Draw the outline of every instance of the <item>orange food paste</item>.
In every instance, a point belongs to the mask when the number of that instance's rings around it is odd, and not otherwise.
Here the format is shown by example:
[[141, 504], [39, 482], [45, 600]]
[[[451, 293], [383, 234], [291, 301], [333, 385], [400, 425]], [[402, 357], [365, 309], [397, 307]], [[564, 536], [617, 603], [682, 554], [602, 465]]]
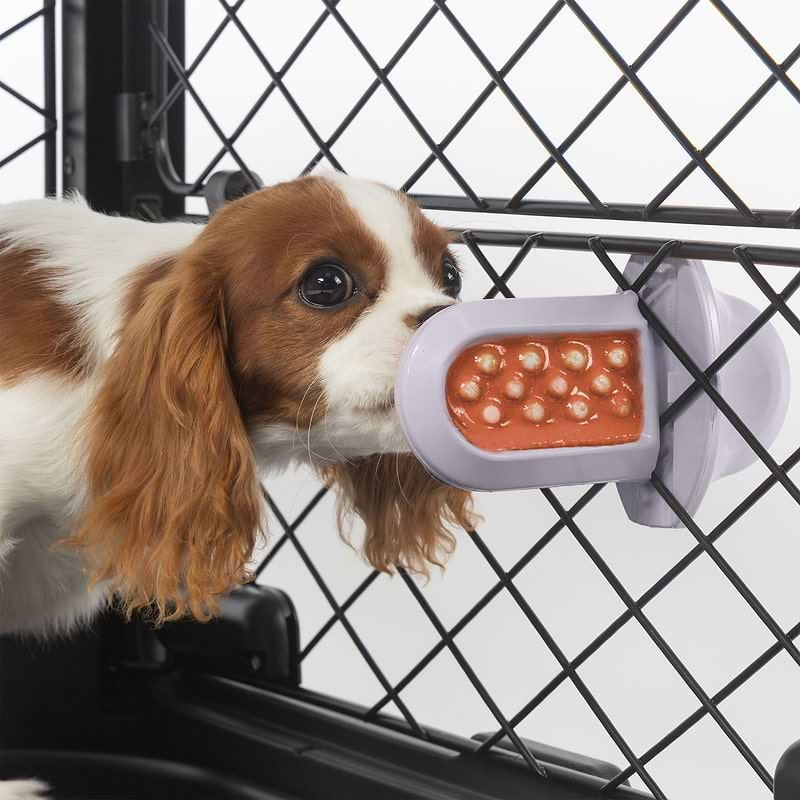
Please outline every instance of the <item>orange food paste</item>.
[[479, 448], [494, 451], [622, 444], [639, 440], [643, 421], [638, 333], [632, 331], [570, 335], [506, 338], [473, 345], [461, 352], [452, 363], [446, 378], [446, 397], [451, 418], [468, 441]]

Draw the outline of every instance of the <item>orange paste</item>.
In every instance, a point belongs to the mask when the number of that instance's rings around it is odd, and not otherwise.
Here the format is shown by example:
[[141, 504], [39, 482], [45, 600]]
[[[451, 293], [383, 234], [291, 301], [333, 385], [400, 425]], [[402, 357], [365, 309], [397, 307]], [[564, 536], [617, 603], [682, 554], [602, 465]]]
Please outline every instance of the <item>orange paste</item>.
[[452, 363], [446, 378], [446, 397], [451, 418], [468, 441], [480, 448], [493, 451], [622, 444], [638, 440], [642, 429], [642, 392], [638, 335], [635, 331], [570, 335], [506, 338], [473, 345], [461, 352]]

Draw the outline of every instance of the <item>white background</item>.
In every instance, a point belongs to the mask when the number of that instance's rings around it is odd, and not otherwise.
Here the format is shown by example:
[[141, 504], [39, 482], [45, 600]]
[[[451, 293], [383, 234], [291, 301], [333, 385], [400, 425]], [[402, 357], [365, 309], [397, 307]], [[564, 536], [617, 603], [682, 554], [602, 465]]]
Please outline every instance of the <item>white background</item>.
[[[770, 73], [710, 4], [703, 0], [639, 75], [697, 147], [704, 144]], [[703, 556], [645, 608], [647, 614], [710, 696], [775, 641], [711, 560]], [[697, 700], [636, 623], [628, 623], [579, 672], [636, 753], [643, 752], [697, 707]], [[686, 163], [687, 157], [633, 89], [627, 86], [566, 156], [603, 200], [645, 203]], [[554, 142], [560, 142], [618, 77], [618, 70], [566, 8], [507, 79]], [[714, 166], [752, 207], [793, 209], [800, 205], [800, 105], [778, 85], [710, 158]], [[515, 581], [569, 658], [574, 656], [623, 610], [623, 605], [568, 532], [563, 530]], [[800, 508], [777, 486], [719, 540], [719, 549], [785, 631], [800, 620]], [[511, 716], [557, 672], [556, 662], [510, 598], [503, 592], [456, 640], [506, 715]], [[390, 77], [435, 140], [439, 141], [488, 81], [487, 74], [439, 14]], [[507, 197], [543, 162], [546, 152], [497, 91], [446, 152], [479, 195]], [[647, 766], [670, 797], [767, 798], [769, 792], [711, 719], [705, 718]], [[627, 520], [613, 487], [607, 487], [577, 521], [629, 591], [636, 598], [694, 545], [689, 532], [641, 528]], [[329, 135], [373, 79], [370, 70], [334, 21], [328, 20], [286, 77], [286, 85], [323, 137]], [[800, 736], [800, 670], [784, 652], [719, 707], [771, 773], [782, 751]], [[348, 615], [389, 679], [396, 683], [438, 637], [400, 580], [379, 579]], [[401, 185], [429, 151], [382, 88], [333, 149], [347, 171]], [[231, 132], [269, 81], [264, 69], [231, 25], [192, 78], [197, 90], [226, 133]], [[453, 226], [640, 235], [800, 246], [800, 232], [488, 216], [466, 213], [433, 215]], [[402, 695], [419, 721], [468, 736], [497, 726], [449, 654], [443, 652]], [[236, 145], [247, 162], [267, 183], [296, 176], [317, 149], [278, 91], [274, 93]], [[573, 687], [566, 682], [518, 727], [523, 736], [623, 764], [625, 760]], [[479, 496], [478, 505], [486, 520], [480, 533], [507, 569], [556, 521], [556, 515], [537, 491]], [[449, 6], [499, 67], [550, 6], [550, 2], [451, 0]], [[303, 664], [305, 686], [369, 705], [384, 692], [338, 624]], [[616, 287], [589, 254], [533, 251], [511, 284], [518, 296], [608, 293]], [[585, 0], [582, 5], [630, 63], [679, 7], [677, 1]], [[317, 2], [248, 0], [240, 15], [273, 65], [279, 68], [324, 6]], [[434, 574], [423, 591], [446, 625], [452, 625], [494, 583], [493, 574], [464, 534], [444, 576]], [[391, 2], [342, 1], [340, 10], [382, 65], [428, 9], [426, 0]], [[368, 571], [335, 534], [331, 501], [327, 497], [299, 530], [301, 539], [341, 603]], [[730, 5], [779, 62], [800, 40], [800, 7], [792, 0], [731, 0]], [[305, 643], [332, 612], [297, 555], [287, 545], [265, 573], [265, 581], [287, 589], [297, 607]], [[41, 29], [38, 24], [0, 43], [0, 79], [41, 103]], [[706, 533], [769, 473], [760, 463], [713, 485], [695, 519]], [[793, 399], [786, 423], [770, 451], [781, 462], [800, 444], [796, 397], [800, 397], [800, 340], [782, 318], [775, 317], [792, 366]], [[0, 171], [0, 202], [41, 194], [42, 154], [40, 147]], [[42, 130], [36, 116], [0, 91], [0, 158]], [[268, 487], [291, 520], [319, 487], [313, 475], [300, 471], [270, 479]], [[188, 101], [188, 175], [198, 174], [220, 146], [198, 108]], [[191, 0], [186, 35], [190, 61], [224, 15], [217, 1]], [[713, 285], [763, 308], [767, 301], [738, 266], [709, 263]], [[729, 205], [698, 170], [668, 203]], [[557, 167], [528, 196], [542, 199], [581, 199]], [[489, 280], [464, 252], [465, 299], [478, 299], [489, 287]], [[458, 193], [448, 175], [436, 164], [415, 188], [420, 192]], [[5, 0], [0, 7], [0, 31], [36, 7], [34, 0]], [[762, 273], [780, 289], [795, 272], [767, 266]], [[585, 486], [556, 490], [564, 505], [575, 501]], [[513, 252], [488, 249], [489, 258], [501, 269]], [[192, 200], [188, 210], [203, 213], [203, 201]], [[789, 72], [800, 83], [800, 67]]]

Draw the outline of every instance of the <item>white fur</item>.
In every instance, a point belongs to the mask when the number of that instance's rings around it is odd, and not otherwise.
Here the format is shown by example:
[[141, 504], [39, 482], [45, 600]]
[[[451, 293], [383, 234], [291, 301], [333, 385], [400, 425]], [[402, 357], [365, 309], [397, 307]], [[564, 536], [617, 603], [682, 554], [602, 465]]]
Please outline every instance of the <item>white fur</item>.
[[93, 384], [69, 385], [45, 376], [34, 376], [28, 380], [0, 390], [0, 632], [27, 631], [37, 633], [68, 632], [73, 626], [89, 619], [102, 602], [100, 590], [89, 593], [77, 556], [61, 551], [50, 552], [49, 548], [57, 539], [67, 535], [78, 514], [84, 495], [80, 451], [76, 448], [77, 430], [93, 394]]
[[[49, 375], [37, 375], [10, 386], [0, 386], [0, 632], [65, 633], [89, 619], [102, 603], [101, 589], [89, 593], [77, 556], [50, 551], [50, 546], [69, 532], [83, 501], [82, 463], [78, 446], [78, 428], [95, 391], [93, 381], [70, 385]], [[35, 267], [48, 267], [57, 274], [53, 285], [60, 299], [78, 312], [81, 327], [98, 364], [111, 354], [120, 319], [122, 297], [132, 273], [154, 259], [174, 254], [191, 242], [201, 228], [189, 223], [153, 224], [95, 213], [79, 197], [63, 201], [36, 200], [0, 206], [0, 237], [5, 247], [33, 249], [41, 255]]]
[[370, 412], [346, 410], [333, 410], [312, 420], [311, 426], [307, 428], [294, 427], [281, 423], [274, 423], [250, 432], [259, 462], [272, 468], [283, 468], [296, 463], [313, 463], [318, 465], [328, 461], [341, 461], [382, 452], [396, 453], [408, 451], [408, 445], [400, 430], [394, 409]]
[[75, 196], [63, 201], [41, 199], [0, 206], [0, 237], [11, 246], [33, 248], [43, 253], [38, 266], [52, 268], [57, 275], [55, 288], [64, 302], [77, 310], [85, 333], [95, 356], [102, 360], [111, 355], [120, 317], [120, 302], [126, 281], [142, 265], [178, 252], [191, 243], [203, 227], [188, 223], [150, 223], [123, 217], [104, 215], [91, 211], [81, 197]]
[[49, 790], [49, 786], [40, 780], [32, 779], [21, 779], [17, 780], [12, 780], [0, 781], [0, 800], [43, 800], [48, 796]]
[[[90, 594], [77, 557], [50, 552], [50, 544], [70, 531], [84, 503], [83, 461], [78, 444], [80, 427], [97, 388], [95, 377], [77, 385], [42, 373], [0, 388], [0, 631], [21, 631], [42, 634], [67, 631], [89, 619], [103, 601], [102, 587]], [[337, 175], [326, 175], [390, 254], [387, 284], [371, 308], [323, 354], [319, 376], [329, 412], [313, 420], [307, 431], [279, 423], [251, 432], [259, 467], [283, 466], [295, 460], [344, 459], [381, 452], [407, 451], [392, 405], [395, 365], [412, 332], [405, 319], [430, 307], [454, 302], [435, 285], [415, 254], [410, 210], [395, 194], [380, 186]], [[122, 299], [132, 274], [144, 264], [182, 251], [198, 234], [202, 227], [191, 223], [148, 223], [97, 214], [78, 198], [66, 201], [38, 200], [0, 207], [0, 238], [7, 246], [34, 249], [41, 255], [37, 265], [55, 270], [54, 287], [62, 301], [75, 309], [99, 368], [113, 351], [120, 321]]]
[[348, 332], [327, 348], [321, 360], [320, 373], [329, 407], [334, 410], [352, 408], [375, 409], [392, 402], [395, 370], [400, 356], [413, 332], [403, 320], [409, 315], [414, 316], [432, 306], [453, 304], [453, 300], [437, 287], [415, 253], [412, 217], [408, 206], [398, 195], [380, 184], [366, 182], [338, 173], [325, 173], [325, 177], [335, 183], [349, 204], [384, 247], [389, 255], [387, 283], [379, 298]]

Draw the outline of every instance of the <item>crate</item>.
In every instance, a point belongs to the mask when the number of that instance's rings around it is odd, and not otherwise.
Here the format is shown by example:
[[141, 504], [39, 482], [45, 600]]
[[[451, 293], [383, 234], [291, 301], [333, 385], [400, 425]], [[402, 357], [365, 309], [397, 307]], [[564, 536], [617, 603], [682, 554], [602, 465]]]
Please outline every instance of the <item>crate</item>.
[[[714, 276], [757, 299], [763, 311], [708, 368], [697, 365], [642, 303], [642, 312], [694, 379], [660, 420], [667, 426], [701, 394], [708, 395], [753, 450], [760, 466], [716, 495], [721, 514], [691, 516], [656, 476], [650, 483], [684, 523], [685, 532], [640, 532], [659, 554], [645, 563], [647, 580], [630, 578], [648, 546], [622, 534], [612, 548], [591, 515], [596, 510], [615, 524], [622, 519], [603, 485], [514, 496], [516, 544], [510, 546], [497, 527], [463, 533], [450, 578], [427, 585], [404, 573], [393, 579], [366, 570], [337, 542], [319, 543], [332, 502], [322, 487], [297, 484], [297, 475], [266, 485], [274, 537], [257, 570], [264, 589], [234, 598], [270, 625], [221, 632], [215, 640], [195, 626], [162, 636], [107, 620], [100, 639], [82, 643], [101, 667], [85, 697], [106, 701], [115, 714], [129, 714], [147, 684], [150, 694], [130, 734], [100, 744], [96, 731], [110, 727], [100, 711], [80, 724], [82, 746], [142, 757], [173, 757], [307, 796], [697, 797], [797, 796], [797, 739], [800, 735], [800, 623], [776, 603], [784, 594], [755, 585], [747, 559], [773, 571], [776, 587], [797, 574], [797, 564], [772, 564], [768, 551], [797, 554], [800, 492], [793, 472], [800, 450], [784, 438], [767, 450], [716, 389], [715, 375], [767, 324], [778, 324], [793, 347], [800, 323], [791, 301], [800, 283], [800, 182], [778, 186], [776, 167], [797, 172], [796, 151], [778, 152], [786, 132], [750, 129], [740, 143], [740, 156], [765, 167], [764, 207], [755, 207], [739, 184], [753, 188], [752, 176], [729, 177], [729, 143], [778, 97], [789, 128], [800, 101], [797, 42], [784, 54], [761, 42], [761, 16], [785, 13], [787, 32], [800, 20], [794, 8], [756, 10], [745, 3], [701, 0], [627, 9], [648, 33], [634, 46], [612, 27], [608, 7], [585, 0], [495, 6], [493, 22], [516, 46], [501, 48], [481, 31], [479, 4], [439, 1], [374, 5], [328, 0], [302, 5], [219, 0], [215, 22], [178, 0], [71, 0], [63, 5], [63, 188], [80, 190], [97, 209], [151, 219], [196, 216], [268, 180], [309, 172], [320, 164], [347, 170], [371, 160], [347, 142], [356, 126], [372, 135], [375, 153], [401, 151], [414, 167], [395, 181], [430, 213], [459, 231], [470, 299], [532, 293], [542, 269], [568, 274], [576, 293], [591, 285], [640, 291], [667, 256], [713, 262]], [[582, 144], [619, 104], [633, 102], [649, 123], [641, 137], [619, 136], [664, 168], [649, 195], [614, 188], [613, 170], [588, 165]], [[758, 79], [742, 80], [735, 102], [700, 131], [657, 90], [677, 53], [691, 63], [680, 76], [697, 69], [698, 103], [714, 103], [713, 77], [746, 61]], [[614, 614], [592, 616], [583, 638], [559, 632], [551, 604], [565, 602], [566, 593], [542, 594], [524, 574], [540, 565], [601, 584]], [[0, 87], [44, 117], [44, 132], [21, 149], [45, 141], [45, 191], [55, 190], [55, 2], [51, 0], [0, 38], [37, 19], [44, 19], [45, 101], [40, 107], [1, 83]], [[646, 644], [666, 674], [622, 690], [604, 686], [593, 662], [632, 634]], [[568, 687], [596, 736], [560, 734], [559, 747], [539, 742], [555, 724], [542, 710]], [[677, 598], [701, 567], [709, 607], [733, 607], [722, 632], [693, 625], [689, 607]], [[631, 719], [665, 706], [633, 699], [661, 683], [682, 698], [668, 719], [655, 719], [631, 736]], [[494, 624], [517, 621], [487, 640], [497, 649], [493, 667], [473, 633], [493, 602], [504, 605]], [[797, 727], [778, 747], [769, 734], [769, 706], [783, 701], [796, 711]], [[449, 675], [473, 691], [475, 713], [435, 707], [466, 695], [445, 691]], [[570, 89], [561, 117], [537, 104], [530, 75], [542, 75], [538, 98]], [[282, 662], [250, 670], [244, 658], [281, 640]], [[758, 730], [734, 700], [761, 679], [752, 703], [763, 706]], [[632, 288], [621, 273], [628, 255], [646, 256], [650, 266]], [[192, 737], [192, 725], [219, 746], [195, 755], [173, 737]], [[526, 156], [511, 168], [501, 160], [506, 124]], [[65, 646], [48, 660], [19, 651], [39, 665], [38, 679], [76, 652]], [[706, 51], [692, 47], [691, 25], [719, 25]], [[441, 728], [449, 720], [490, 722], [492, 731]], [[519, 665], [525, 654], [553, 665], [549, 673], [532, 663], [527, 686]], [[329, 663], [344, 639], [353, 646], [345, 667]], [[434, 60], [438, 42], [460, 54], [452, 65]], [[407, 65], [427, 58], [431, 87]], [[446, 115], [424, 96], [449, 91]], [[504, 127], [494, 142], [486, 137], [500, 108]], [[43, 746], [54, 754], [66, 746], [56, 730]], [[552, 71], [532, 71], [541, 50], [552, 60]], [[681, 759], [691, 762], [696, 789], [679, 774]], [[237, 95], [221, 120], [216, 105], [227, 92]], [[601, 753], [580, 755], [587, 741], [605, 741]], [[500, 177], [473, 165], [498, 158]], [[13, 741], [18, 750], [34, 746], [29, 730]], [[559, 53], [555, 43], [574, 36], [575, 51]], [[161, 726], [146, 748], [134, 736]], [[718, 203], [673, 201], [681, 197], [719, 198]], [[591, 46], [598, 61], [583, 60], [578, 48]], [[313, 106], [324, 90], [331, 93], [323, 109]], [[433, 690], [414, 690], [431, 673]], [[48, 694], [40, 713], [62, 701]], [[267, 775], [259, 761], [269, 756], [275, 769]], [[389, 647], [379, 628], [394, 630]], [[268, 35], [271, 18], [283, 38]]]

